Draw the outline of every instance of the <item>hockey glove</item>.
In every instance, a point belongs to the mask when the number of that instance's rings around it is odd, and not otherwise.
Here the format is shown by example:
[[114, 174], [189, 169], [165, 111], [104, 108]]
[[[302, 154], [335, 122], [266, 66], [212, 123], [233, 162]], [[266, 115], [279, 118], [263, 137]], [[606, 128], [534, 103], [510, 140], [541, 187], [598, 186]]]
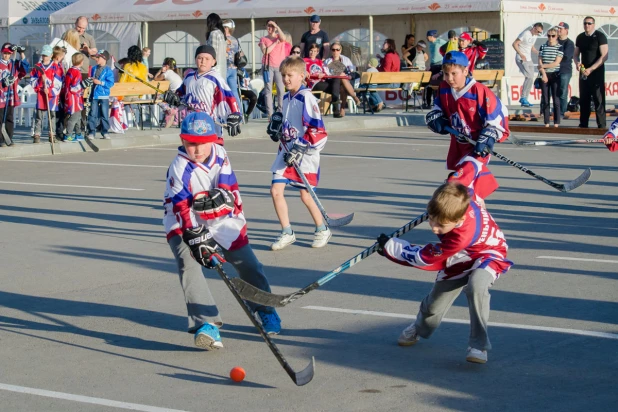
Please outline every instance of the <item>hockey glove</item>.
[[221, 263], [226, 262], [220, 255], [221, 249], [214, 240], [211, 233], [203, 225], [186, 230], [183, 235], [184, 242], [189, 246], [193, 258], [201, 265], [207, 268], [211, 269], [215, 267], [211, 260], [214, 255]]
[[93, 80], [90, 78], [86, 78], [88, 79], [82, 80], [80, 83], [83, 90], [84, 88], [84, 90], [88, 88], [93, 85]]
[[479, 156], [484, 158], [493, 151], [493, 147], [496, 141], [499, 137], [498, 130], [492, 127], [488, 127], [483, 129], [477, 139], [475, 149], [474, 151], [475, 155]]
[[226, 121], [228, 129], [228, 132], [229, 136], [233, 137], [239, 135], [241, 132], [240, 125], [242, 120], [242, 116], [240, 113], [236, 112], [236, 113], [229, 114]]
[[383, 232], [377, 239], [378, 246], [377, 251], [381, 256], [385, 256], [384, 252], [384, 248], [386, 244], [391, 238], [385, 234]]
[[478, 47], [480, 46], [484, 46], [483, 45], [480, 41], [476, 40], [475, 40], [471, 43], [474, 45]]
[[26, 48], [21, 46], [17, 46], [16, 51], [19, 53], [25, 53], [26, 49]]
[[199, 193], [194, 196], [193, 205], [192, 207], [194, 212], [204, 219], [208, 220], [227, 215], [234, 211], [234, 196], [232, 192], [228, 190], [220, 188], [216, 188], [208, 191]]
[[2, 86], [5, 87], [9, 87], [13, 85], [16, 79], [15, 78], [13, 75], [9, 75], [3, 79], [2, 82]]
[[281, 139], [282, 135], [283, 116], [281, 112], [274, 112], [271, 116], [271, 118], [267, 128], [267, 133], [274, 142], [278, 142]]
[[169, 90], [168, 90], [164, 92], [163, 99], [166, 103], [173, 107], [177, 107], [181, 104], [179, 96], [174, 93], [173, 91]]
[[446, 126], [450, 126], [450, 121], [446, 118], [441, 110], [432, 110], [426, 115], [425, 120], [427, 125], [429, 129], [438, 134], [446, 135], [449, 134], [445, 129]]
[[299, 166], [303, 156], [307, 152], [308, 146], [297, 143], [295, 143], [292, 148], [289, 152], [285, 153], [283, 158], [285, 163], [289, 166], [293, 166], [295, 162]]

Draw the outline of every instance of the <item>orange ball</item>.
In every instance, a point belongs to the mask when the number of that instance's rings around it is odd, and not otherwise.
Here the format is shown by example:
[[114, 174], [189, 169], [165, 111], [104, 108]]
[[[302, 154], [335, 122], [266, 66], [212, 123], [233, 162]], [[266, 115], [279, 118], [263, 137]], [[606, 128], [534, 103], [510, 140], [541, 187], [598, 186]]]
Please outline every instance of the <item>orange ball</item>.
[[235, 382], [239, 382], [243, 381], [246, 375], [246, 373], [244, 369], [238, 366], [231, 369], [230, 374], [230, 378]]

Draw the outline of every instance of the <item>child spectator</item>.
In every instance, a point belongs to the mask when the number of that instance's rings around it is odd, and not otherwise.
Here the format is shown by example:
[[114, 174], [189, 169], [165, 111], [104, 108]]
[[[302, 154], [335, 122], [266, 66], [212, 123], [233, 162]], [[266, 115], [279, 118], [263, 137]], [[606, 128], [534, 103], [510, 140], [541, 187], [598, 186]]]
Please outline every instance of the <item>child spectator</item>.
[[476, 66], [476, 61], [482, 59], [486, 56], [488, 50], [487, 47], [477, 40], [473, 39], [469, 33], [464, 33], [460, 35], [458, 40], [459, 44], [459, 51], [465, 54], [469, 62], [468, 67], [468, 71], [471, 76]]
[[399, 238], [389, 238], [385, 233], [378, 237], [379, 248], [378, 253], [399, 264], [429, 271], [438, 271], [437, 278], [429, 295], [423, 299], [415, 322], [403, 330], [398, 340], [399, 346], [411, 346], [417, 343], [420, 337], [428, 339], [437, 328], [458, 295], [464, 290], [468, 301], [470, 320], [470, 332], [466, 360], [475, 363], [487, 363], [487, 352], [491, 347], [487, 331], [489, 316], [490, 295], [488, 291], [501, 274], [506, 273], [513, 263], [507, 259], [507, 244], [503, 234], [489, 213], [477, 203], [472, 200], [465, 186], [457, 183], [445, 183], [436, 190], [427, 207], [431, 229], [441, 242], [435, 244], [415, 245]]
[[[188, 332], [194, 334], [195, 346], [208, 350], [224, 348], [218, 329], [223, 323], [201, 267], [214, 268], [210, 258], [214, 255], [221, 261], [220, 254], [235, 268], [241, 278], [266, 292], [270, 292], [270, 287], [262, 265], [256, 257], [249, 243], [245, 218], [237, 180], [219, 136], [215, 133], [215, 125], [211, 117], [202, 112], [192, 112], [183, 120], [180, 134], [182, 145], [167, 171], [163, 221], [169, 245], [175, 257], [188, 311]], [[261, 306], [247, 302], [260, 319], [267, 334], [278, 334], [281, 330], [281, 321], [274, 308]]]
[[147, 75], [148, 79], [153, 79], [154, 76], [149, 72], [149, 57], [151, 54], [151, 49], [148, 47], [144, 47], [142, 50], [142, 62], [146, 68], [147, 72]]
[[316, 227], [312, 247], [316, 248], [325, 247], [333, 234], [325, 224], [321, 213], [294, 167], [294, 163], [298, 166], [312, 187], [317, 187], [320, 173], [320, 152], [326, 144], [327, 136], [316, 99], [308, 88], [302, 83], [306, 75], [306, 65], [304, 60], [298, 57], [287, 57], [279, 67], [287, 90], [283, 102], [283, 111], [285, 117], [280, 113], [273, 114], [267, 131], [274, 141], [279, 141], [278, 154], [271, 168], [273, 175], [271, 190], [274, 206], [282, 228], [282, 232], [271, 246], [271, 250], [279, 250], [295, 242], [296, 238], [289, 221], [288, 208], [284, 195], [284, 191], [287, 184], [300, 189], [301, 199], [311, 214]]
[[106, 65], [110, 57], [108, 51], [102, 50], [95, 57], [97, 65], [90, 68], [89, 78], [92, 79], [93, 86], [90, 94], [91, 106], [90, 113], [88, 119], [88, 131], [90, 139], [94, 139], [96, 135], [96, 129], [100, 120], [102, 139], [110, 139], [108, 134], [109, 128], [109, 101], [110, 89], [114, 86], [113, 71]]
[[[155, 81], [169, 81], [169, 91], [174, 92], [182, 85], [183, 79], [178, 75], [175, 58], [168, 57], [164, 59], [161, 69], [157, 73], [154, 78]], [[159, 104], [165, 114], [165, 127], [168, 128], [173, 124], [177, 126], [178, 124], [178, 108], [170, 106], [167, 102], [163, 102]]]
[[[55, 119], [64, 78], [62, 66], [52, 60], [53, 51], [51, 46], [43, 45], [41, 53], [41, 61], [35, 65], [43, 70], [44, 74], [42, 76], [38, 70], [33, 69], [31, 73], [31, 83], [37, 95], [36, 114], [34, 125], [34, 130], [33, 143], [40, 143], [40, 139], [44, 115], [49, 111], [50, 121], [51, 125], [55, 125]], [[50, 129], [50, 134], [49, 141], [52, 142], [54, 138], [54, 131]]]
[[[58, 140], [63, 141], [64, 132], [65, 124], [65, 115], [64, 100], [62, 96], [62, 90], [60, 95], [58, 103], [58, 107], [56, 111], [55, 122], [55, 128], [56, 132], [55, 135], [58, 136]], [[65, 67], [65, 58], [67, 53], [67, 49], [65, 47], [57, 45], [53, 47], [52, 61], [62, 68], [64, 76], [70, 67]], [[64, 77], [63, 82], [64, 84]]]
[[87, 79], [82, 81], [81, 68], [83, 66], [84, 56], [82, 53], [77, 53], [72, 56], [72, 66], [66, 73], [62, 96], [64, 111], [64, 142], [75, 142], [84, 140], [83, 133], [81, 126], [82, 110], [84, 110], [84, 100], [83, 95], [85, 90], [92, 85], [92, 79]]
[[484, 199], [499, 187], [497, 182], [487, 167], [490, 157], [485, 149], [491, 152], [495, 142], [504, 140], [509, 136], [507, 108], [488, 87], [475, 81], [468, 73], [469, 62], [464, 53], [454, 51], [446, 54], [443, 61], [444, 80], [441, 84], [434, 103], [434, 108], [426, 116], [426, 122], [430, 130], [443, 135], [450, 134], [444, 129], [448, 126], [476, 141], [476, 145], [472, 145], [465, 140], [452, 135], [446, 162], [447, 169], [455, 171], [449, 176], [449, 181], [456, 181], [465, 185], [474, 191], [478, 199]]
[[[369, 104], [371, 108], [374, 112], [379, 112], [384, 108], [384, 104], [378, 93], [375, 91], [369, 91], [367, 98]], [[378, 68], [379, 63], [377, 58], [374, 57], [368, 60], [368, 67], [366, 72], [378, 72]], [[373, 84], [368, 87], [375, 88], [377, 85]], [[366, 85], [361, 84], [359, 87], [361, 88], [366, 87]]]
[[[0, 50], [1, 55], [0, 64], [0, 76], [1, 80], [0, 85], [0, 129], [5, 125], [7, 135], [9, 139], [5, 141], [4, 135], [0, 132], [0, 146], [8, 145], [13, 146], [14, 144], [12, 140], [14, 131], [14, 109], [21, 104], [17, 91], [18, 81], [25, 77], [29, 70], [29, 64], [25, 56], [25, 49], [5, 42]], [[15, 52], [20, 54], [21, 60], [17, 60], [11, 59], [11, 55]]]

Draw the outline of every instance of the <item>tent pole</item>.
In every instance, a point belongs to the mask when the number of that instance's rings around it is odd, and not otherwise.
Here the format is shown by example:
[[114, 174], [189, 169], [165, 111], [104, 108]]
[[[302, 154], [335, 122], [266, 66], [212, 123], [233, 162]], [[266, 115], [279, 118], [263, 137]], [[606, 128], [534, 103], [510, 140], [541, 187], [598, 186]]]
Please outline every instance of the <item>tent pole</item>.
[[149, 43], [148, 32], [149, 27], [148, 26], [148, 22], [144, 22], [143, 25], [143, 47], [149, 47], [148, 44]]
[[369, 55], [370, 59], [373, 56], [374, 52], [373, 32], [373, 17], [371, 14], [369, 17]]
[[504, 23], [503, 6], [503, 2], [501, 2], [500, 9], [500, 14], [499, 19], [500, 19], [499, 23], [500, 27], [500, 41], [504, 42]]
[[252, 57], [252, 69], [251, 78], [253, 79], [255, 76], [256, 67], [255, 42], [255, 20], [252, 16], [251, 21], [251, 37]]

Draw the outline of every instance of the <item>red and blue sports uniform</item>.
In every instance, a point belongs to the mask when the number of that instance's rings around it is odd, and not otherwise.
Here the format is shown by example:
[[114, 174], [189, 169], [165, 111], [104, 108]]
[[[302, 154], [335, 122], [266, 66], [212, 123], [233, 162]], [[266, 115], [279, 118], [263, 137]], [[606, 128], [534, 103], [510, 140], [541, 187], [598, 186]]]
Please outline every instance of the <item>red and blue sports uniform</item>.
[[5, 78], [12, 74], [15, 78], [15, 81], [11, 87], [10, 97], [9, 94], [9, 87], [5, 87], [0, 83], [0, 109], [7, 107], [7, 99], [10, 99], [8, 106], [18, 106], [21, 104], [18, 93], [18, 81], [26, 76], [29, 70], [29, 63], [25, 60], [17, 60], [10, 59], [7, 61], [0, 59], [0, 78]]
[[[41, 62], [37, 63], [35, 66], [42, 68], [45, 74], [44, 79], [36, 69], [31, 70], [31, 84], [37, 94], [37, 99], [36, 110], [47, 110], [49, 104], [50, 111], [57, 111], [63, 83], [64, 79], [64, 72], [61, 64], [53, 61], [46, 66]], [[46, 84], [49, 93], [49, 97], [47, 100], [44, 90], [43, 84]]]
[[83, 110], [84, 108], [84, 103], [83, 96], [84, 90], [81, 85], [82, 77], [80, 68], [76, 67], [71, 67], [66, 74], [62, 93], [64, 110], [66, 114], [70, 115]]
[[398, 238], [392, 238], [384, 245], [384, 253], [387, 258], [399, 264], [429, 271], [438, 271], [437, 281], [463, 278], [476, 269], [484, 269], [493, 275], [495, 279], [509, 270], [513, 263], [507, 259], [508, 246], [502, 232], [487, 210], [481, 207], [478, 203], [471, 201], [462, 224], [444, 235], [438, 235], [440, 243], [431, 243], [423, 246], [415, 245]]
[[[618, 136], [618, 119], [617, 119], [613, 121], [613, 122], [610, 126], [607, 133], [604, 136], [604, 138], [611, 138], [616, 139]], [[618, 151], [618, 142], [615, 141], [605, 146], [612, 152], [617, 151]]]
[[[508, 138], [509, 133], [508, 122], [508, 109], [490, 89], [484, 85], [476, 82], [473, 78], [467, 78], [465, 87], [458, 92], [451, 88], [449, 84], [443, 81], [440, 85], [439, 92], [434, 101], [434, 110], [440, 110], [449, 121], [452, 128], [476, 141], [482, 130], [488, 127], [494, 128], [498, 134], [497, 142], [501, 142]], [[487, 167], [491, 156], [483, 158], [477, 157], [473, 154], [475, 147], [464, 140], [459, 140], [456, 136], [452, 135], [446, 162], [446, 169], [456, 171], [449, 179], [456, 179], [466, 186], [474, 188], [475, 193], [483, 199], [498, 188], [497, 182]], [[472, 164], [468, 164], [472, 159], [476, 159]], [[474, 174], [473, 178], [470, 173]]]

